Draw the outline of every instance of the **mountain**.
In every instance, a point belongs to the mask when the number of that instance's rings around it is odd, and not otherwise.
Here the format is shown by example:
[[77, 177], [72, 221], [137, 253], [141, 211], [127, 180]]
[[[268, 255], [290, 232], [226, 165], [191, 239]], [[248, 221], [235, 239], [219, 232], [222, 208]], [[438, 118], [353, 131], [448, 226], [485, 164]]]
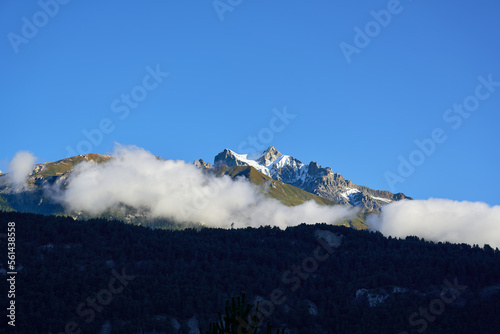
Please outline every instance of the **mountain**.
[[[308, 201], [312, 200], [321, 205], [339, 205], [340, 203], [333, 201], [304, 190], [297, 187], [275, 179], [263, 173], [262, 168], [258, 169], [254, 166], [242, 165], [228, 166], [224, 164], [220, 164], [216, 166], [206, 163], [201, 159], [195, 162], [196, 166], [210, 173], [220, 176], [227, 175], [234, 179], [240, 177], [244, 177], [252, 183], [261, 187], [261, 190], [267, 197], [276, 199], [288, 206], [293, 206], [302, 204]], [[364, 209], [359, 212], [355, 218], [344, 221], [337, 224], [358, 229], [367, 229], [366, 220], [366, 216], [375, 211]]]
[[338, 203], [329, 200], [303, 190], [285, 183], [281, 181], [275, 180], [270, 177], [265, 175], [254, 168], [250, 166], [222, 166], [216, 170], [217, 176], [228, 175], [234, 179], [238, 177], [244, 177], [252, 183], [263, 187], [263, 190], [268, 197], [280, 200], [284, 204], [290, 206], [299, 205], [307, 201], [312, 200], [316, 201], [319, 205], [338, 205]]
[[[26, 185], [14, 187], [8, 183], [8, 174], [0, 174], [0, 210], [42, 214], [70, 215], [76, 218], [95, 218], [85, 213], [79, 212], [67, 212], [63, 206], [55, 200], [52, 191], [55, 186], [65, 188], [69, 177], [79, 163], [86, 161], [90, 161], [97, 164], [109, 161], [112, 157], [108, 155], [87, 154], [68, 158], [53, 162], [43, 163], [35, 165], [27, 180]], [[260, 172], [252, 166], [220, 166], [216, 167], [200, 159], [193, 164], [203, 170], [219, 177], [227, 175], [234, 179], [244, 177], [253, 184], [257, 185], [265, 196], [276, 199], [288, 206], [299, 205], [307, 201], [313, 200], [321, 205], [338, 205], [338, 203], [273, 178]], [[145, 223], [149, 225], [162, 226], [171, 225], [170, 222], [149, 219], [147, 210], [141, 210], [126, 206], [123, 206], [116, 210], [103, 213], [100, 217], [117, 219], [133, 223]], [[365, 218], [367, 212], [361, 212], [356, 218], [343, 222], [339, 224], [360, 229], [366, 229]]]
[[43, 163], [35, 165], [28, 177], [25, 185], [21, 186], [12, 186], [8, 181], [8, 174], [0, 174], [0, 210], [42, 214], [64, 214], [64, 209], [60, 204], [53, 200], [48, 193], [51, 185], [64, 183], [76, 165], [84, 161], [92, 161], [96, 163], [102, 163], [107, 161], [112, 157], [108, 155], [90, 154], [85, 154], [60, 160], [53, 162]]
[[[0, 174], [0, 210], [3, 202], [4, 209], [23, 212], [46, 213], [52, 213], [53, 210], [42, 209], [45, 203], [50, 200], [46, 195], [47, 188], [55, 184], [64, 184], [76, 165], [84, 161], [92, 161], [96, 163], [103, 163], [112, 158], [108, 155], [89, 154], [72, 157], [54, 162], [37, 164], [27, 179], [27, 184], [19, 188], [11, 185], [7, 182], [8, 174]], [[242, 166], [242, 168], [228, 167], [221, 168], [212, 171], [218, 176], [227, 175], [234, 179], [238, 177], [244, 177], [254, 184], [261, 186], [268, 196], [279, 200], [284, 204], [289, 206], [298, 205], [310, 200], [315, 200], [318, 204], [325, 205], [334, 205], [339, 204], [272, 178], [261, 173], [252, 167], [248, 167]], [[194, 162], [195, 166], [202, 169], [210, 169], [213, 167], [210, 163], [206, 163], [201, 159]], [[62, 211], [58, 207], [56, 211]]]
[[272, 146], [262, 152], [251, 154], [239, 154], [227, 149], [224, 150], [217, 155], [214, 160], [214, 164], [215, 168], [221, 168], [221, 166], [250, 166], [265, 175], [271, 178], [296, 187], [324, 198], [342, 204], [346, 204], [370, 210], [379, 210], [384, 205], [402, 199], [413, 199], [401, 193], [394, 194], [388, 191], [374, 190], [365, 186], [360, 186], [346, 179], [338, 173], [334, 173], [330, 167], [323, 168], [315, 162], [311, 162], [306, 164], [291, 156], [280, 153], [275, 147]]

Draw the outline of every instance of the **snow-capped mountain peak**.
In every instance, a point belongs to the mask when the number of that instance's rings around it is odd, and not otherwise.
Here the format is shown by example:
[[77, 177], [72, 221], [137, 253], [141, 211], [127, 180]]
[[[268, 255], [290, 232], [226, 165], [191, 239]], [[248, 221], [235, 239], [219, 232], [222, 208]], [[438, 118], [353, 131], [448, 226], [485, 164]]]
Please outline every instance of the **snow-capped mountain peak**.
[[307, 171], [307, 166], [298, 160], [288, 155], [283, 155], [273, 146], [272, 146], [261, 152], [246, 154], [240, 154], [228, 149], [226, 149], [215, 157], [214, 162], [215, 166], [223, 165], [232, 166], [237, 166], [242, 165], [251, 166], [266, 175], [275, 178], [283, 168], [288, 168], [303, 174]]
[[258, 153], [259, 157], [255, 160], [260, 164], [266, 166], [268, 166], [272, 164], [278, 159], [283, 158], [283, 155], [273, 146], [269, 147], [269, 148], [262, 152]]
[[271, 176], [269, 169], [264, 165], [263, 165], [258, 162], [263, 156], [264, 152], [255, 153], [249, 154], [239, 154], [229, 149], [225, 149], [215, 157], [214, 162], [214, 166], [217, 167], [222, 165], [231, 166], [240, 166], [240, 165], [253, 167], [262, 173], [268, 176]]
[[319, 166], [316, 162], [312, 162], [307, 165], [295, 158], [291, 156], [280, 153], [273, 145], [262, 152], [247, 154], [242, 154], [226, 149], [217, 155], [214, 160], [215, 167], [224, 165], [231, 166], [249, 166], [253, 167], [262, 173], [275, 179], [302, 189], [333, 201], [345, 204], [372, 209], [378, 209], [382, 206], [393, 201], [408, 198], [403, 194], [393, 194], [387, 191], [380, 191], [371, 189], [367, 187], [356, 185], [349, 180], [345, 180], [340, 174], [333, 172], [331, 168]]

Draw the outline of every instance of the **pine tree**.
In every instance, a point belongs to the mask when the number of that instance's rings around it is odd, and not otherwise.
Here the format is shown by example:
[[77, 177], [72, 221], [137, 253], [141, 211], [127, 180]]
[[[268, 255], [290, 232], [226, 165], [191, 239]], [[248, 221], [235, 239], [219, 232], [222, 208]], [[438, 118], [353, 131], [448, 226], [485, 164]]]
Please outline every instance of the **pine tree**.
[[[211, 334], [258, 334], [263, 333], [258, 328], [253, 326], [254, 324], [258, 324], [262, 321], [251, 313], [253, 305], [245, 303], [245, 295], [243, 292], [242, 295], [236, 298], [232, 297], [231, 305], [227, 299], [226, 301], [225, 314], [223, 318], [219, 311], [219, 322], [209, 323], [209, 330], [204, 332], [200, 327], [200, 333]], [[267, 323], [265, 334], [273, 334], [270, 323]], [[278, 329], [274, 332], [277, 334], [284, 334], [284, 329]]]

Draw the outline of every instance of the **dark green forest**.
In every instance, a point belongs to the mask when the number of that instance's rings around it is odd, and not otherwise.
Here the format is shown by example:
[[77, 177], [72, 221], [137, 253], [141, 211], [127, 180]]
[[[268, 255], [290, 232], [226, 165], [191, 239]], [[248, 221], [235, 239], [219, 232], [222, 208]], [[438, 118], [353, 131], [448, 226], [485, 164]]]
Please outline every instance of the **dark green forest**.
[[[284, 230], [268, 227], [224, 230], [209, 228], [174, 230], [155, 229], [102, 219], [76, 221], [71, 218], [0, 211], [0, 244], [3, 264], [0, 273], [0, 290], [3, 310], [8, 307], [7, 222], [16, 222], [16, 328], [8, 326], [5, 314], [0, 327], [0, 333], [98, 333], [104, 325], [112, 329], [110, 333], [189, 333], [188, 322], [208, 331], [224, 312], [227, 301], [244, 293], [249, 303], [259, 302], [260, 311], [253, 308], [251, 314], [260, 316], [261, 330], [265, 334], [267, 324], [291, 333], [500, 333], [500, 250], [486, 246], [429, 242], [412, 236], [402, 239], [388, 238], [379, 233], [323, 224], [291, 227]], [[324, 236], [333, 236], [339, 243], [334, 245]], [[240, 321], [252, 322], [251, 316]]]

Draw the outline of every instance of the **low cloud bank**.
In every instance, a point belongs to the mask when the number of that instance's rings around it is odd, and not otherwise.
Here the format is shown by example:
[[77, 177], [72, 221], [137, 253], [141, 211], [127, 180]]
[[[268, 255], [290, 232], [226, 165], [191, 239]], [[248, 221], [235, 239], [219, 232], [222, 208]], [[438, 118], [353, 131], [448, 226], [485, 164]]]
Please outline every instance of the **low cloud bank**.
[[16, 187], [23, 186], [27, 178], [32, 171], [34, 167], [37, 158], [30, 152], [26, 151], [18, 151], [15, 155], [11, 161], [8, 165], [9, 172], [7, 175], [9, 183]]
[[500, 206], [493, 206], [480, 202], [455, 201], [444, 199], [431, 199], [427, 200], [406, 200], [394, 202], [384, 206], [380, 215], [370, 215], [367, 220], [368, 224], [385, 235], [404, 238], [411, 235], [434, 241], [446, 241], [457, 243], [477, 244], [482, 247], [485, 243], [493, 247], [500, 247]]
[[312, 201], [293, 207], [288, 207], [276, 200], [264, 197], [256, 187], [245, 179], [232, 180], [229, 176], [217, 177], [204, 173], [193, 165], [182, 161], [160, 160], [146, 150], [136, 147], [117, 146], [111, 160], [102, 164], [84, 162], [78, 165], [70, 178], [66, 189], [58, 191], [56, 197], [70, 211], [80, 211], [97, 214], [127, 206], [147, 211], [152, 218], [169, 218], [181, 223], [202, 223], [208, 226], [228, 228], [233, 222], [235, 227], [270, 225], [283, 228], [304, 223], [319, 223], [324, 222], [332, 224], [355, 216], [357, 210], [343, 206], [321, 206]]

